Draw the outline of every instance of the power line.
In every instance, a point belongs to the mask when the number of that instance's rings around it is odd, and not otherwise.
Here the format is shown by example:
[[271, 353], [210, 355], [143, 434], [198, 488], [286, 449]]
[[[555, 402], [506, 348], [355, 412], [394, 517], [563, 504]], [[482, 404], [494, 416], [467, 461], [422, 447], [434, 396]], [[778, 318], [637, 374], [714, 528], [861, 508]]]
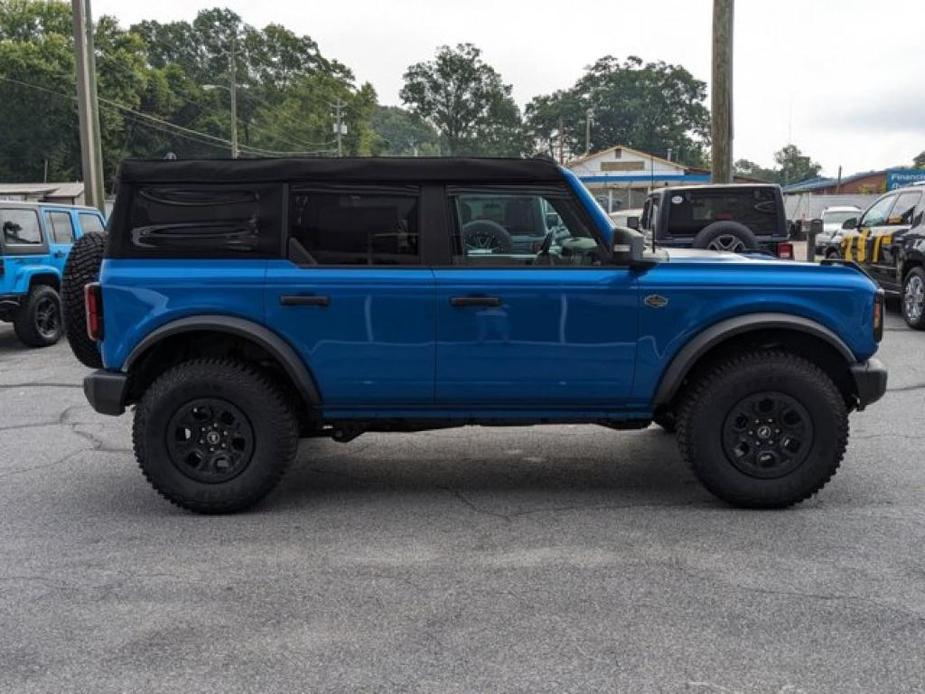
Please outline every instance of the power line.
[[[231, 144], [230, 140], [182, 126], [171, 122], [133, 109], [110, 99], [98, 97], [99, 101], [110, 107], [161, 126], [175, 130], [178, 134], [183, 133], [192, 138], [198, 138], [227, 147]], [[283, 151], [267, 149], [249, 145], [240, 145], [241, 151], [248, 150], [253, 154], [259, 154], [267, 156], [283, 156], [314, 155], [330, 150], [299, 151], [297, 150]], [[41, 91], [73, 101], [76, 97], [52, 89], [13, 78], [0, 76], [0, 80], [5, 81]]]

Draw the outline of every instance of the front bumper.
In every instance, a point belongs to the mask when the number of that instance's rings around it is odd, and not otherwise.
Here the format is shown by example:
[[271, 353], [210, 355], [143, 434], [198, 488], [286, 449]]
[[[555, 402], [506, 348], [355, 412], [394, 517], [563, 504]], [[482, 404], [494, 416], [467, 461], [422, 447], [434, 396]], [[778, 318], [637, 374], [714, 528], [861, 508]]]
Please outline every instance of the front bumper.
[[858, 409], [863, 410], [866, 406], [879, 400], [886, 391], [888, 376], [887, 369], [879, 359], [872, 358], [867, 361], [852, 365], [851, 372], [855, 382], [858, 399]]
[[122, 414], [125, 410], [125, 402], [127, 390], [128, 377], [125, 373], [101, 369], [94, 372], [85, 377], [83, 384], [85, 396], [94, 410], [102, 414], [117, 416]]

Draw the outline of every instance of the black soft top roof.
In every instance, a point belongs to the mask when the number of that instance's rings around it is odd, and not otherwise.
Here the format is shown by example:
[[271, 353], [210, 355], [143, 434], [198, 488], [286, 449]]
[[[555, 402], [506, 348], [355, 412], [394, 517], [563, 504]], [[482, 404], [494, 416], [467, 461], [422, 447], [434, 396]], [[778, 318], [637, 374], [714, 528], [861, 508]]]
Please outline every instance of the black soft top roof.
[[120, 181], [128, 183], [201, 183], [224, 182], [337, 181], [389, 183], [444, 182], [558, 182], [562, 180], [562, 172], [554, 162], [541, 159], [410, 157], [368, 157], [364, 158], [295, 158], [187, 160], [124, 160], [120, 170]]

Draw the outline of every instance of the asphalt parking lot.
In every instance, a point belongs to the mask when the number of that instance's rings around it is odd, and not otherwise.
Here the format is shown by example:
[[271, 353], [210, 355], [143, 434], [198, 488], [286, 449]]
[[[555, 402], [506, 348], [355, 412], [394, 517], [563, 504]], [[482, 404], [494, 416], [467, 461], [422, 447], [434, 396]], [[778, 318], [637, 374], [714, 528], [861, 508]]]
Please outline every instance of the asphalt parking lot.
[[130, 451], [130, 417], [108, 418], [92, 413], [79, 388], [84, 371], [63, 343], [46, 350], [23, 350], [6, 324], [0, 326], [0, 690], [7, 692], [230, 691], [415, 691], [828, 692], [925, 692], [925, 334], [911, 331], [892, 313], [880, 357], [891, 367], [890, 391], [881, 403], [853, 417], [851, 442], [841, 472], [815, 499], [786, 512], [749, 512], [729, 509], [703, 490], [681, 463], [672, 438], [656, 430], [617, 432], [590, 426], [505, 429], [463, 429], [413, 435], [366, 435], [349, 444], [303, 443], [298, 462], [282, 486], [256, 512], [230, 517], [197, 517], [162, 502], [143, 480]]

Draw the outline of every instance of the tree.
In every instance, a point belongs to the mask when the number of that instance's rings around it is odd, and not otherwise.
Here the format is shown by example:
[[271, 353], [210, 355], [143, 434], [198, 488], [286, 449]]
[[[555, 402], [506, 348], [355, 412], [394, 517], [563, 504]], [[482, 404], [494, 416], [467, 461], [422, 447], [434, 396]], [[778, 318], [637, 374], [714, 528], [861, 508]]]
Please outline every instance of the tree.
[[372, 117], [372, 127], [377, 137], [375, 148], [375, 154], [398, 156], [425, 156], [440, 155], [439, 135], [431, 126], [405, 109], [393, 106], [377, 106]]
[[416, 63], [408, 68], [404, 75], [404, 85], [400, 93], [401, 98], [414, 115], [426, 121], [439, 133], [443, 151], [450, 155], [504, 155], [515, 156], [524, 152], [526, 144], [522, 129], [521, 114], [511, 95], [511, 86], [504, 83], [496, 70], [482, 60], [480, 50], [472, 44], [466, 43], [455, 47], [443, 46], [438, 49], [434, 60]]
[[802, 181], [818, 176], [821, 169], [821, 165], [811, 160], [809, 156], [803, 155], [801, 151], [796, 145], [788, 144], [774, 154], [774, 158], [779, 168], [778, 176], [780, 183], [785, 185]]
[[621, 144], [665, 157], [671, 149], [673, 159], [692, 165], [703, 165], [709, 140], [709, 112], [705, 104], [706, 84], [692, 76], [685, 68], [660, 61], [647, 63], [633, 55], [623, 61], [606, 55], [587, 68], [585, 74], [570, 88], [534, 98], [525, 109], [528, 130], [538, 150], [553, 154], [558, 153], [559, 123], [563, 126], [562, 138], [566, 157], [573, 157], [584, 152], [587, 114], [590, 109], [592, 116], [590, 149], [594, 151]]
[[734, 164], [734, 170], [735, 174], [757, 179], [771, 183], [775, 183], [779, 182], [779, 171], [763, 167], [756, 163], [745, 159], [739, 159]]
[[925, 168], [925, 151], [923, 151], [916, 156], [915, 156], [913, 160], [913, 164], [915, 168]]

